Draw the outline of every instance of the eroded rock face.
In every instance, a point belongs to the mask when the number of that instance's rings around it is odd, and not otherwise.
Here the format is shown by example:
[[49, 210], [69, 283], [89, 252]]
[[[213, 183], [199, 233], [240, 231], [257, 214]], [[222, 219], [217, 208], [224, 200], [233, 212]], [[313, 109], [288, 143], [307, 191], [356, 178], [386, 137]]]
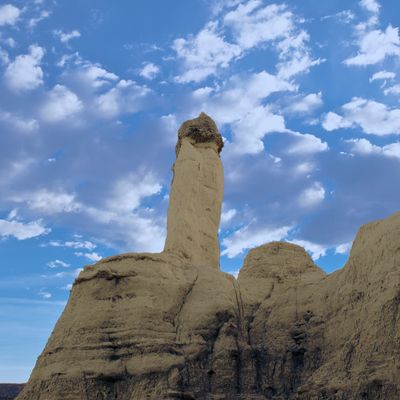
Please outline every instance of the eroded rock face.
[[223, 188], [222, 168], [219, 157], [222, 141], [213, 121], [203, 113], [199, 118], [184, 123], [179, 134], [168, 218], [168, 233], [164, 253], [131, 253], [110, 257], [84, 269], [75, 282], [67, 305], [33, 371], [30, 379], [18, 400], [74, 400], [211, 399], [394, 400], [400, 397], [400, 214], [362, 227], [355, 240], [349, 261], [343, 269], [328, 276], [320, 270], [301, 247], [287, 243], [273, 242], [249, 251], [237, 280], [219, 270], [218, 228]]
[[223, 144], [222, 139], [213, 120], [203, 113], [198, 118], [187, 121], [179, 129], [177, 149], [177, 158], [173, 168], [174, 175], [170, 195], [170, 201], [168, 213], [167, 234], [164, 251], [176, 253], [192, 265], [212, 267], [219, 270], [220, 249], [218, 237], [224, 183], [223, 178], [223, 169], [219, 154]]

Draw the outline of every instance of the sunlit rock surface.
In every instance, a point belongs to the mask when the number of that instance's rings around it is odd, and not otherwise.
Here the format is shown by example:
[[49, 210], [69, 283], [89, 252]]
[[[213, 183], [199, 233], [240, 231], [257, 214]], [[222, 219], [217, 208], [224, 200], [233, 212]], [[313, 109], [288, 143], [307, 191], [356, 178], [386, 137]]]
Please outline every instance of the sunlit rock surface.
[[198, 118], [185, 122], [179, 131], [168, 215], [168, 232], [164, 251], [158, 254], [134, 253], [110, 257], [84, 269], [75, 282], [67, 305], [34, 369], [27, 385], [18, 400], [47, 400], [236, 399], [361, 400], [398, 400], [400, 395], [400, 214], [363, 226], [356, 237], [349, 261], [343, 269], [328, 276], [320, 270], [301, 247], [292, 244], [273, 242], [249, 251], [237, 280], [219, 270], [219, 251], [218, 230], [223, 192], [223, 171], [219, 156], [223, 143], [214, 121], [202, 113]]

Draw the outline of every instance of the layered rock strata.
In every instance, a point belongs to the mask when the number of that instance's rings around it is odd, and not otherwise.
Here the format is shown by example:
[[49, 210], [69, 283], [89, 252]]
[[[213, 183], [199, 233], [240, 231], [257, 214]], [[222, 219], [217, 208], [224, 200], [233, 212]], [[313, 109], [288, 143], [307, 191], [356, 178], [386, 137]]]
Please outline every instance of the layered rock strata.
[[204, 113], [198, 118], [184, 123], [179, 132], [170, 202], [165, 250], [160, 254], [132, 253], [110, 257], [84, 269], [75, 282], [67, 305], [33, 371], [30, 379], [18, 400], [75, 400], [208, 399], [391, 400], [400, 399], [400, 214], [363, 226], [356, 237], [348, 263], [342, 270], [327, 275], [317, 267], [301, 246], [276, 241], [249, 251], [237, 280], [219, 270], [218, 229], [223, 189], [223, 173], [219, 156], [223, 143], [214, 122]]

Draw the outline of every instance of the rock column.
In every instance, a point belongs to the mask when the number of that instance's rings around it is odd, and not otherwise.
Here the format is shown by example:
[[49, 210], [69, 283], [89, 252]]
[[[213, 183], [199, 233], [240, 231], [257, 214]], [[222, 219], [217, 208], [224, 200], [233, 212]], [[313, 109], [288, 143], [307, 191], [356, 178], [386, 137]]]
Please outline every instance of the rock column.
[[173, 179], [171, 188], [167, 227], [167, 236], [164, 251], [169, 252], [174, 252], [186, 258], [190, 264], [198, 266], [208, 266], [219, 269], [220, 247], [219, 249], [218, 231], [220, 220], [223, 191], [223, 169], [219, 154], [223, 146], [222, 138], [214, 121], [202, 112], [197, 118], [184, 122], [178, 132], [178, 141], [176, 147], [176, 161], [173, 167]]

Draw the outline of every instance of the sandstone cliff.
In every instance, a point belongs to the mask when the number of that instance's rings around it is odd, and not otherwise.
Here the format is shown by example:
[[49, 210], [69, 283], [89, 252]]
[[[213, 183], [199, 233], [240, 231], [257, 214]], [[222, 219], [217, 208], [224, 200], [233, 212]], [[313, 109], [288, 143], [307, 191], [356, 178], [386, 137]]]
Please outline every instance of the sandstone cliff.
[[198, 118], [184, 123], [179, 132], [168, 216], [168, 232], [164, 251], [158, 254], [134, 253], [110, 257], [84, 269], [74, 284], [69, 301], [33, 371], [30, 379], [18, 400], [183, 399], [277, 399], [320, 400], [400, 399], [400, 214], [362, 227], [355, 240], [348, 264], [341, 270], [328, 276], [317, 267], [301, 247], [286, 243], [270, 243], [249, 251], [237, 280], [219, 270], [218, 228], [223, 190], [223, 173], [219, 156], [223, 143], [214, 122], [204, 113]]

